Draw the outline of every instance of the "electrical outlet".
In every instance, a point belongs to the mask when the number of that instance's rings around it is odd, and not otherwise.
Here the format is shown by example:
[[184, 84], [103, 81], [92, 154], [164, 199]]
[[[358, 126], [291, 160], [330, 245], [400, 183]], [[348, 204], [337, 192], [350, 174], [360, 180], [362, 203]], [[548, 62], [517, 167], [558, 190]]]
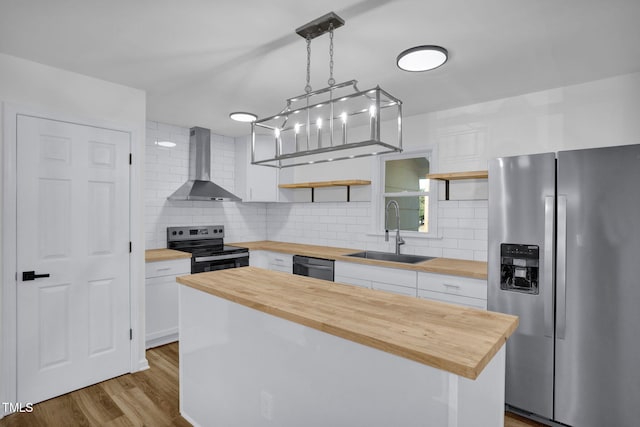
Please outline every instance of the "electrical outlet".
[[263, 390], [260, 394], [261, 414], [262, 417], [267, 420], [272, 420], [273, 416], [274, 404], [274, 399], [272, 394], [268, 392]]

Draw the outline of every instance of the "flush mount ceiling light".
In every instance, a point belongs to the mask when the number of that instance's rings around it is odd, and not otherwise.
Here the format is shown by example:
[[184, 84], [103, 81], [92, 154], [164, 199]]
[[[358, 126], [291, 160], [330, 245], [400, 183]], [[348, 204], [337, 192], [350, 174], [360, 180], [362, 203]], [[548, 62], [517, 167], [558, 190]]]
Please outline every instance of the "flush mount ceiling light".
[[397, 57], [397, 66], [403, 70], [413, 72], [426, 71], [431, 70], [439, 67], [447, 61], [448, 57], [448, 53], [446, 49], [439, 46], [429, 45], [424, 45], [411, 48], [404, 51]]
[[172, 148], [176, 146], [176, 143], [169, 141], [162, 141], [156, 140], [155, 143], [155, 145], [166, 148]]
[[258, 117], [254, 114], [246, 112], [231, 112], [229, 116], [232, 120], [240, 122], [254, 122], [257, 118]]
[[[307, 53], [305, 94], [287, 99], [286, 106], [276, 115], [252, 122], [251, 163], [279, 168], [320, 163], [402, 151], [402, 102], [377, 86], [363, 91], [358, 89], [356, 79], [337, 84], [333, 76], [333, 43], [334, 29], [344, 26], [344, 20], [331, 12], [297, 29], [296, 33], [306, 40]], [[310, 84], [311, 40], [326, 33], [330, 34], [329, 57], [330, 55], [328, 87], [313, 91]]]

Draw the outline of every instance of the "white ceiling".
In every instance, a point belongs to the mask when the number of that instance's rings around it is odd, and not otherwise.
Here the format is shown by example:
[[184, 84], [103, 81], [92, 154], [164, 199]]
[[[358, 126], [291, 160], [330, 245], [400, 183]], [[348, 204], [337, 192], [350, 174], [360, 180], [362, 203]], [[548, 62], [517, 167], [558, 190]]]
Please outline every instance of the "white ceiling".
[[[335, 32], [335, 77], [338, 82], [357, 79], [361, 90], [378, 85], [403, 101], [405, 116], [640, 71], [640, 0], [332, 0], [318, 1], [284, 0], [93, 0], [0, 0], [0, 52], [145, 90], [147, 94], [147, 119], [185, 126], [201, 126], [232, 137], [250, 132], [248, 125], [232, 122], [227, 115], [234, 110], [252, 111], [262, 118], [278, 113], [284, 106], [285, 99], [305, 92], [306, 42], [294, 32], [296, 28], [333, 10], [347, 22]], [[403, 49], [422, 44], [438, 44], [450, 50], [450, 60], [442, 67], [431, 72], [407, 73], [396, 68], [395, 58]], [[328, 85], [328, 35], [312, 40], [312, 85], [315, 90]]]

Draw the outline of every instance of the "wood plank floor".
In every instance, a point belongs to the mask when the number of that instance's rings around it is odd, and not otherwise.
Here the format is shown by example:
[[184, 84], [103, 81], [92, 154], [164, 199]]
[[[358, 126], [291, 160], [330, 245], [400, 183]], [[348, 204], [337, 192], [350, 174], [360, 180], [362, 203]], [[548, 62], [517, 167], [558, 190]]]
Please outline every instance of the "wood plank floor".
[[[179, 415], [178, 344], [173, 343], [148, 350], [146, 354], [150, 366], [150, 370], [124, 375], [35, 405], [32, 413], [15, 413], [0, 420], [0, 427], [29, 427], [108, 426], [192, 426]], [[537, 427], [542, 425], [513, 414], [505, 414], [505, 427]]]
[[536, 422], [520, 416], [510, 413], [505, 413], [505, 419], [504, 426], [507, 427], [545, 427], [545, 425]]
[[148, 370], [122, 376], [34, 405], [32, 413], [15, 413], [0, 420], [0, 427], [114, 426], [192, 426], [179, 415], [178, 360], [178, 343], [172, 343], [167, 345], [151, 349], [146, 354], [150, 366]]

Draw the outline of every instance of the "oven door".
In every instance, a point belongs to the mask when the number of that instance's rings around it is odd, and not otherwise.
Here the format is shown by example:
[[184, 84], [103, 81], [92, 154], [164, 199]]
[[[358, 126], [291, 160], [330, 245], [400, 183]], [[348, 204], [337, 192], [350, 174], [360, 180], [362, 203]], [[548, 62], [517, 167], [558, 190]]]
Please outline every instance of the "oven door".
[[240, 267], [249, 265], [249, 255], [247, 251], [242, 253], [213, 255], [209, 256], [195, 257], [192, 258], [191, 272], [192, 274], [196, 273]]

